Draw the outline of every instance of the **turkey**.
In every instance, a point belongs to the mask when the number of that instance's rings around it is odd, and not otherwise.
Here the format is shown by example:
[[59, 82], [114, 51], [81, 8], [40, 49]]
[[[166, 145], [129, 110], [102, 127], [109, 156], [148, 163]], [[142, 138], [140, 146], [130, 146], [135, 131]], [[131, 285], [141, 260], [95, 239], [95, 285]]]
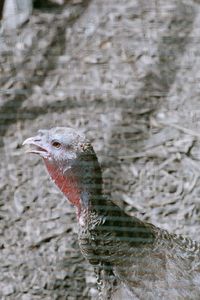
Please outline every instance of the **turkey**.
[[94, 266], [99, 290], [99, 299], [111, 300], [134, 299], [144, 300], [177, 299], [200, 299], [200, 244], [182, 236], [170, 233], [155, 226], [128, 215], [109, 199], [104, 196], [102, 188], [102, 173], [97, 157], [92, 146], [85, 136], [77, 130], [67, 127], [56, 127], [48, 130], [39, 130], [37, 135], [29, 138], [24, 141], [23, 145], [28, 145], [28, 152], [40, 155], [52, 179], [60, 190], [75, 207], [79, 229], [78, 239], [82, 255]]

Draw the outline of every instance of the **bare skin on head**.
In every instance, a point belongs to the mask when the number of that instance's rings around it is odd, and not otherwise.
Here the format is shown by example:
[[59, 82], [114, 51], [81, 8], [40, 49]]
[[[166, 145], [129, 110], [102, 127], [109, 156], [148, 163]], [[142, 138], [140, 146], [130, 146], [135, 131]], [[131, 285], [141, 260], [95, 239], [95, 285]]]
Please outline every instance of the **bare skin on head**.
[[[91, 161], [88, 172], [86, 173], [83, 166], [85, 157], [86, 158], [95, 154], [94, 153], [89, 143], [84, 135], [78, 131], [71, 128], [63, 127], [58, 127], [48, 130], [39, 130], [36, 136], [26, 139], [22, 145], [29, 145], [27, 152], [37, 154], [41, 156], [52, 179], [58, 187], [64, 194], [72, 204], [76, 207], [78, 219], [79, 219], [86, 203], [95, 191], [92, 187], [89, 179], [91, 173], [93, 173], [98, 166], [98, 163]], [[99, 178], [100, 182], [101, 178]]]
[[93, 148], [84, 135], [77, 130], [67, 127], [57, 127], [49, 130], [40, 130], [36, 136], [26, 139], [23, 144], [29, 146], [28, 152], [36, 154], [41, 156], [52, 179], [61, 191], [76, 208], [79, 227], [79, 244], [84, 257], [93, 265], [100, 284], [100, 291], [101, 299], [107, 300], [138, 299], [158, 300], [163, 299], [187, 299], [198, 300], [200, 293], [199, 270], [200, 252], [200, 244], [189, 239], [175, 234], [171, 234], [155, 226], [128, 215], [110, 200], [103, 195], [101, 169]]

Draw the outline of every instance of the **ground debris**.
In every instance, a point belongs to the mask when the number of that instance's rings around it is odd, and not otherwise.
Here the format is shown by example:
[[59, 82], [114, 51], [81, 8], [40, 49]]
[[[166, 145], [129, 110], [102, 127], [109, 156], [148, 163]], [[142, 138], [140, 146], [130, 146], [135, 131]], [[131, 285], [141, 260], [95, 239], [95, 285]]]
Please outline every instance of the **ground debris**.
[[56, 125], [80, 128], [91, 138], [103, 168], [105, 191], [122, 207], [129, 213], [174, 232], [186, 234], [199, 241], [200, 231], [199, 221], [200, 213], [199, 197], [200, 193], [200, 154], [199, 131], [200, 126], [199, 83], [200, 59], [197, 40], [200, 40], [200, 7], [191, 0], [185, 1], [140, 1], [134, 0], [116, 1], [68, 1], [55, 10], [45, 8], [34, 10], [29, 22], [15, 32], [1, 33], [0, 54], [1, 92], [0, 109], [0, 236], [0, 284], [0, 299], [5, 300], [32, 300], [97, 299], [96, 281], [92, 268], [83, 258], [77, 244], [77, 227], [74, 209], [52, 184], [37, 157], [27, 157], [24, 153], [21, 144], [23, 140], [42, 128], [49, 128]]

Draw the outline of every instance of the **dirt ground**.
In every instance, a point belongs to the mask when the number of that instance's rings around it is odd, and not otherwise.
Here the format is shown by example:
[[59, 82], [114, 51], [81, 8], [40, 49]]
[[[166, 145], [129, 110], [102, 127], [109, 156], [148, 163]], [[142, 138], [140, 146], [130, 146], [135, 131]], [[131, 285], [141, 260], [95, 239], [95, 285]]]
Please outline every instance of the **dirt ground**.
[[92, 267], [82, 258], [77, 241], [77, 228], [74, 210], [51, 182], [39, 158], [25, 154], [21, 145], [24, 139], [36, 133], [38, 129], [49, 128], [53, 126], [72, 126], [83, 130], [92, 141], [102, 166], [105, 190], [126, 211], [172, 232], [181, 233], [200, 241], [200, 131], [200, 84], [200, 2], [188, 0], [122, 0], [101, 0], [83, 1], [68, 1], [64, 6], [41, 6], [34, 9], [30, 21], [15, 32], [2, 32], [0, 38], [0, 207], [0, 300], [55, 300], [96, 299], [97, 292]]

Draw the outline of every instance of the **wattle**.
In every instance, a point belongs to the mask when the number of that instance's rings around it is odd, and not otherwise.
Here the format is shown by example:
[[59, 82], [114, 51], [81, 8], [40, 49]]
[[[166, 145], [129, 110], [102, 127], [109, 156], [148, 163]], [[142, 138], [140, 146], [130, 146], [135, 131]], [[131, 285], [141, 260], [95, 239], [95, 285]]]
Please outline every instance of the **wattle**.
[[52, 164], [51, 164], [45, 160], [45, 164], [50, 175], [52, 179], [65, 196], [66, 196], [71, 203], [79, 209], [80, 207], [80, 191], [79, 189], [77, 180], [73, 174], [71, 174], [67, 176], [63, 175], [62, 171]]

